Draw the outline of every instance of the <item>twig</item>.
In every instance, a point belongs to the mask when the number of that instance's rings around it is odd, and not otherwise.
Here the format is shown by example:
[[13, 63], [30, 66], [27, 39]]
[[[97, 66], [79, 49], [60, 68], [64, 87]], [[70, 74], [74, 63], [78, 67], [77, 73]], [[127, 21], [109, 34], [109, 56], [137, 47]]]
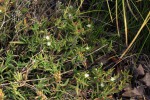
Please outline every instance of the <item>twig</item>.
[[95, 53], [96, 52], [107, 46], [109, 44], [106, 44], [101, 47], [90, 53], [85, 56], [88, 56]]

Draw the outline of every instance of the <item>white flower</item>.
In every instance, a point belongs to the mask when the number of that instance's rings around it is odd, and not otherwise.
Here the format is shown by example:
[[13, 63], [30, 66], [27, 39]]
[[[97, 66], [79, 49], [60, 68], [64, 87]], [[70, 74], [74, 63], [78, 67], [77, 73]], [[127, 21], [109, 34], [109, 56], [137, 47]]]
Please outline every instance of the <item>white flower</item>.
[[15, 12], [18, 17], [20, 17], [22, 14], [23, 13], [19, 10], [16, 10]]
[[104, 87], [104, 83], [101, 83], [100, 86], [103, 87]]
[[35, 59], [31, 62], [35, 63], [37, 61]]
[[61, 0], [60, 2], [59, 0], [56, 5], [58, 6], [56, 7], [60, 7], [62, 4]]
[[86, 73], [84, 76], [86, 77], [84, 78], [88, 78], [89, 76], [90, 75]]
[[73, 9], [73, 6], [69, 6], [70, 9]]
[[0, 14], [2, 12], [1, 8], [0, 10]]
[[115, 78], [113, 77], [112, 76], [110, 80], [112, 81], [115, 81]]
[[90, 48], [88, 46], [84, 49], [89, 50]]
[[70, 17], [73, 15], [69, 14], [67, 15]]
[[56, 2], [60, 5], [63, 3], [60, 1]]
[[91, 24], [86, 25], [89, 29], [91, 26]]
[[48, 36], [44, 37], [48, 40], [51, 38]]
[[103, 66], [103, 63], [101, 61], [100, 65]]
[[51, 44], [51, 42], [47, 42], [47, 46], [50, 46]]
[[71, 19], [72, 18], [72, 14], [68, 14], [69, 18]]

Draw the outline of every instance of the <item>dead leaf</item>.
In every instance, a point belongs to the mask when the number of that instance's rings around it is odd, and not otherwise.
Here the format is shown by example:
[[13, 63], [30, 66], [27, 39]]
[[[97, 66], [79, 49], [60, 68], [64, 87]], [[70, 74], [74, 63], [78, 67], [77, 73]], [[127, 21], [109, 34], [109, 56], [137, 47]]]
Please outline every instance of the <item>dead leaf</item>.
[[99, 98], [95, 98], [94, 100], [101, 100]]
[[0, 100], [4, 100], [4, 94], [2, 89], [0, 89]]
[[141, 64], [140, 64], [136, 70], [137, 74], [140, 75], [144, 75], [145, 73], [143, 68]]
[[143, 95], [144, 95], [144, 87], [146, 86], [138, 86], [138, 87], [133, 89], [133, 93], [135, 93], [135, 95], [140, 95], [138, 96]]
[[143, 81], [149, 88], [150, 86], [150, 73], [146, 73], [144, 77], [144, 78], [141, 79], [141, 81]]
[[128, 91], [132, 89], [131, 85], [129, 84], [128, 83], [124, 89], [124, 91]]
[[4, 1], [5, 0], [0, 0], [0, 3], [3, 3]]
[[142, 86], [138, 86], [138, 87], [133, 89], [130, 87], [126, 88], [124, 94], [123, 92], [122, 96], [127, 97], [141, 96], [144, 95], [144, 87]]

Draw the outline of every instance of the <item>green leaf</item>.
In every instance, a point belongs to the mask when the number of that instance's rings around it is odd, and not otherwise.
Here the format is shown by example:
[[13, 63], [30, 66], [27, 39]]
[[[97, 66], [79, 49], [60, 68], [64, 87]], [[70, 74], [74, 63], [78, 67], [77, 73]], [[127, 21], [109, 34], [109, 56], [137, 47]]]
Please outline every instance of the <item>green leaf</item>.
[[68, 84], [69, 80], [68, 78], [64, 84], [58, 84], [61, 86], [66, 86]]

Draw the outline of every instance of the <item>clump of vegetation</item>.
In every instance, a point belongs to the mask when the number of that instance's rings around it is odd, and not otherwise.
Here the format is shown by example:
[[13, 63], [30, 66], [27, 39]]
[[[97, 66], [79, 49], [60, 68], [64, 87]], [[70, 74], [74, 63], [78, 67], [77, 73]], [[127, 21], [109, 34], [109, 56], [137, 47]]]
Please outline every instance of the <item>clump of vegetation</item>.
[[[116, 72], [115, 68], [111, 67], [113, 65], [105, 65], [105, 61], [101, 60], [99, 61], [98, 59], [106, 55], [110, 55], [112, 52], [115, 53], [114, 44], [117, 38], [119, 41], [119, 36], [107, 30], [109, 23], [97, 23], [95, 19], [92, 18], [98, 14], [93, 11], [90, 11], [90, 9], [94, 9], [89, 7], [89, 11], [85, 11], [83, 4], [84, 0], [77, 2], [70, 1], [65, 3], [58, 1], [56, 2], [52, 0], [51, 1], [45, 0], [22, 1], [22, 0], [15, 1], [5, 0], [6, 1], [0, 0], [1, 5], [0, 8], [0, 31], [1, 29], [0, 38], [0, 76], [1, 74], [0, 83], [0, 99], [26, 100], [35, 99], [39, 100], [54, 99], [88, 99], [86, 98], [95, 99], [113, 99], [113, 94], [119, 92], [125, 87], [127, 82], [129, 82], [130, 78], [128, 74], [129, 71], [125, 69]], [[106, 16], [104, 11], [101, 15], [105, 17], [103, 18], [109, 19], [107, 14]], [[111, 55], [106, 59], [111, 59]], [[94, 14], [92, 17], [89, 13]], [[92, 4], [95, 2], [92, 0]], [[109, 67], [107, 70], [105, 67]]]

